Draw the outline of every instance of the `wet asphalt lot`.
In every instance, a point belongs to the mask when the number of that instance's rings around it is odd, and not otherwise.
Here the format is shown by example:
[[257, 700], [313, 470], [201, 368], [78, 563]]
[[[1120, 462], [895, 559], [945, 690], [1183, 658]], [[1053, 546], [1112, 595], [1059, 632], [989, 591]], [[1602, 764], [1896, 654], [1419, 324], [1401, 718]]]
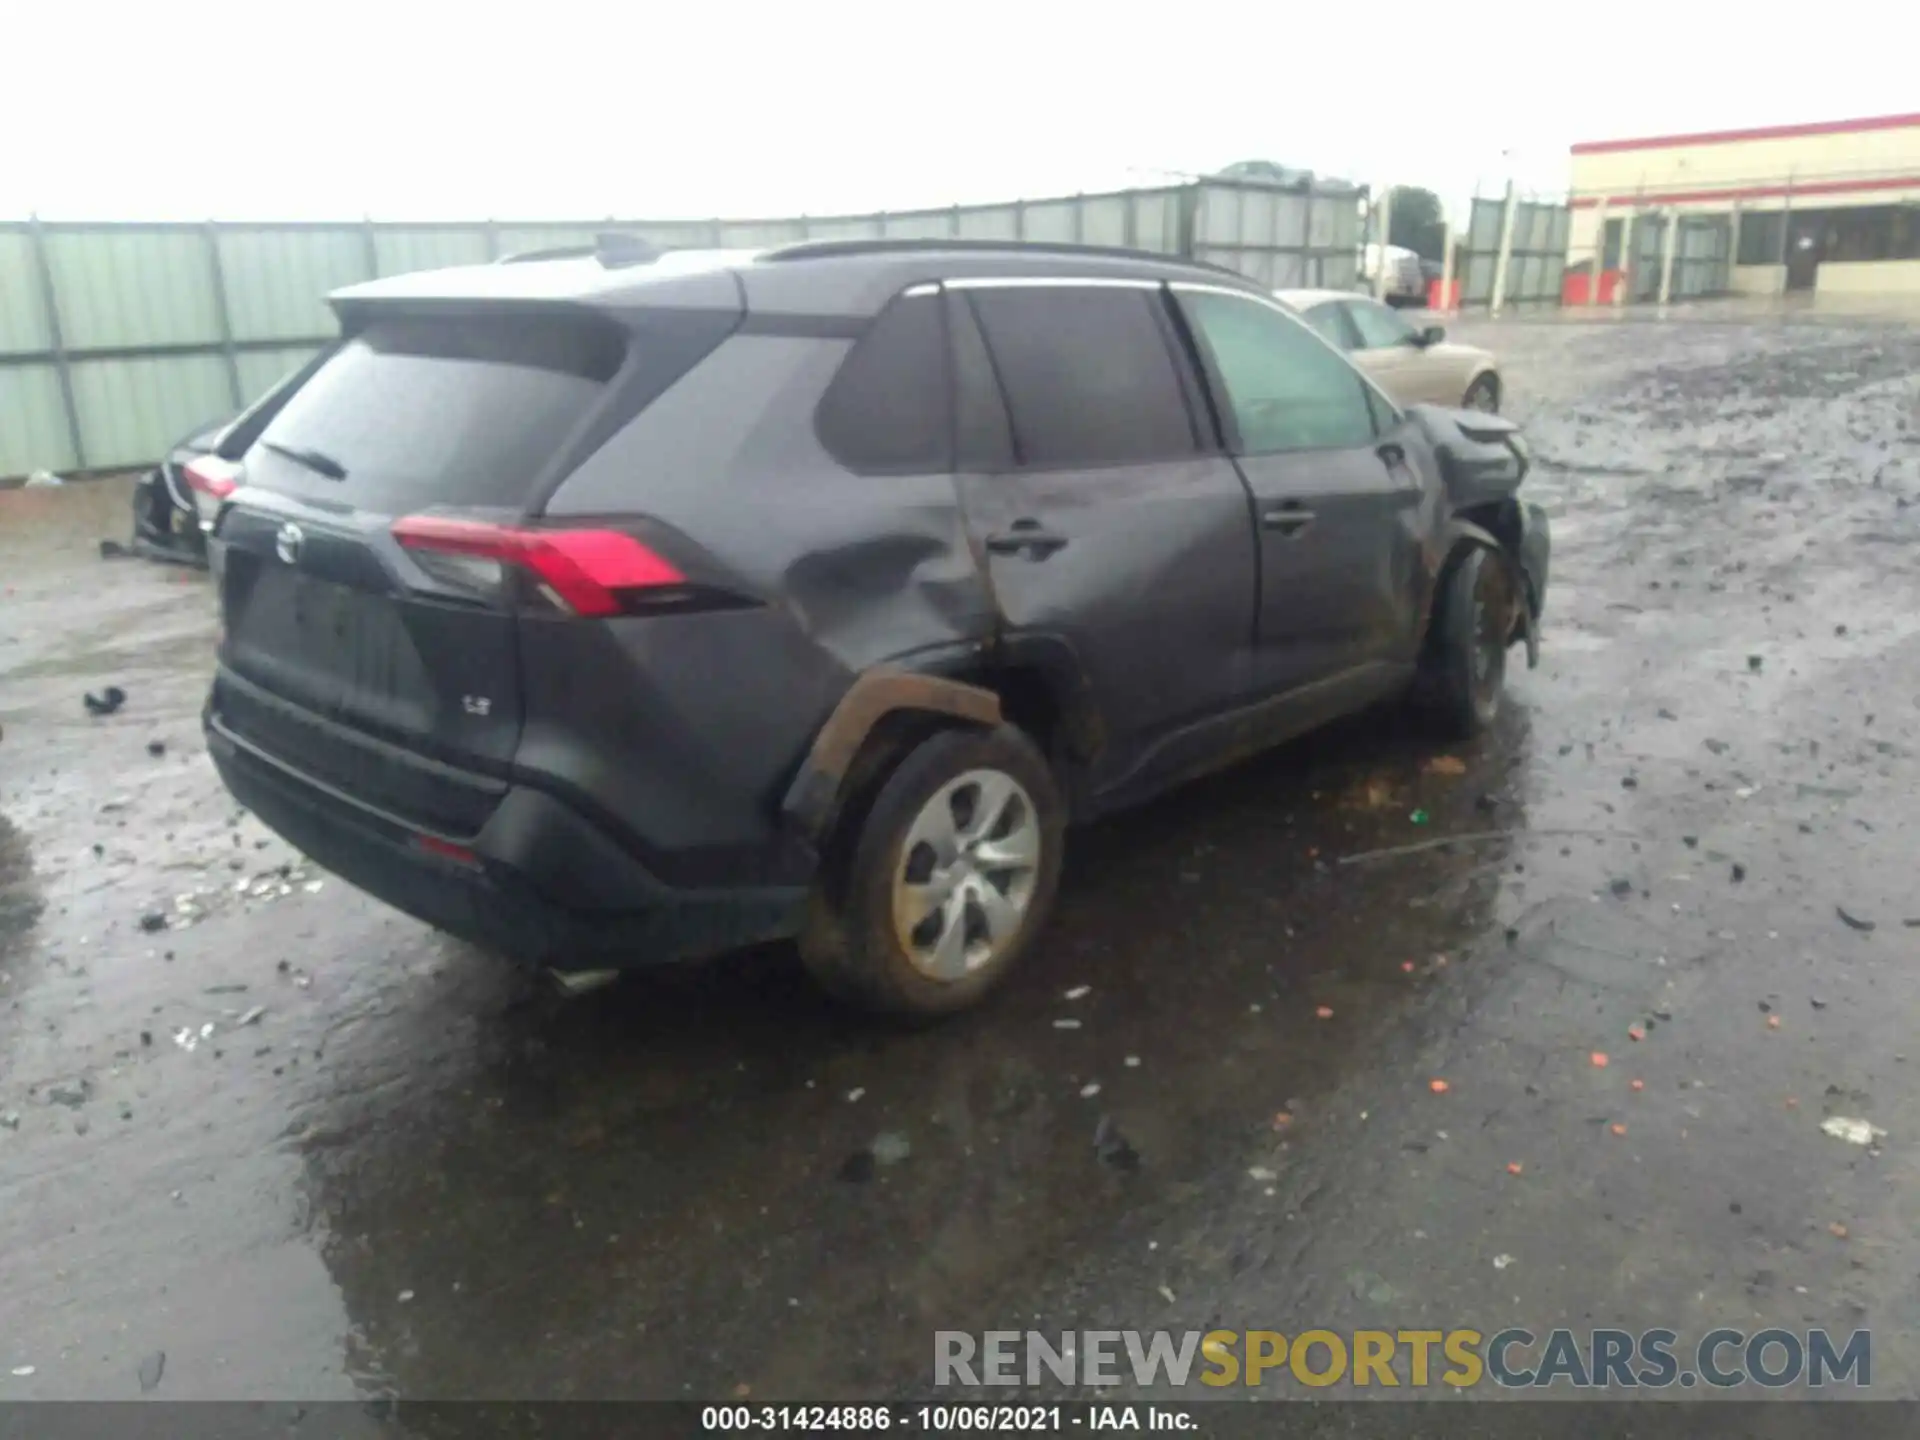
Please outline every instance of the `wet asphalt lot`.
[[[1672, 322], [1462, 324], [1502, 350], [1556, 531], [1544, 657], [1488, 743], [1450, 752], [1390, 714], [1297, 744], [1075, 838], [1058, 918], [1027, 971], [982, 1012], [915, 1034], [885, 1030], [820, 1001], [781, 949], [652, 976], [561, 1006], [502, 967], [314, 872], [225, 798], [197, 731], [214, 624], [203, 576], [95, 553], [125, 528], [125, 491], [105, 483], [0, 497], [0, 1398], [139, 1396], [144, 1361], [159, 1397], [873, 1397], [926, 1391], [935, 1329], [1644, 1326], [1873, 1329], [1875, 1393], [1920, 1395], [1920, 872], [1920, 318], [1698, 311]], [[1889, 1133], [1872, 1151], [1822, 1134], [1827, 1115], [1865, 1118]], [[1447, 835], [1497, 838], [1352, 865], [1340, 857]], [[113, 683], [130, 696], [119, 715], [90, 719], [79, 697]]]

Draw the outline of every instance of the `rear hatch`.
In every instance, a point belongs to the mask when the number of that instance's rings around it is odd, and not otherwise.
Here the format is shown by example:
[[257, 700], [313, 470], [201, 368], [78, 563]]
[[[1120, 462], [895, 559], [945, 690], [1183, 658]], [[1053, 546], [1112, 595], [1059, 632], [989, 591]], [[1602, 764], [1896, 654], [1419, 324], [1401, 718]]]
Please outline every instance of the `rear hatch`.
[[519, 740], [522, 712], [517, 611], [543, 601], [540, 577], [512, 547], [543, 480], [600, 407], [626, 354], [627, 332], [604, 316], [499, 312], [375, 315], [299, 388], [247, 452], [245, 483], [219, 520], [225, 633], [211, 719], [237, 739], [331, 787], [444, 835], [472, 834], [484, 821], [501, 789], [481, 777], [504, 776]]

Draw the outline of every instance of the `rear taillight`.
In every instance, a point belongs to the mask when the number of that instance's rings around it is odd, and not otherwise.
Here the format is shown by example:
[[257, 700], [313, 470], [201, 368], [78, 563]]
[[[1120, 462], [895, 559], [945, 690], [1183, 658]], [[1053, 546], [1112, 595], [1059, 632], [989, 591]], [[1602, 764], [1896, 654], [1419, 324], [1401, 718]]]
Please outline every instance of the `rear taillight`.
[[211, 455], [197, 457], [183, 468], [183, 475], [193, 499], [202, 529], [211, 530], [218, 518], [221, 507], [242, 482], [243, 468], [239, 463]]
[[497, 591], [509, 566], [530, 574], [551, 602], [578, 615], [600, 617], [623, 613], [625, 596], [685, 586], [685, 577], [677, 568], [628, 534], [609, 530], [533, 530], [428, 515], [401, 517], [391, 528], [396, 539], [435, 578], [472, 589]]

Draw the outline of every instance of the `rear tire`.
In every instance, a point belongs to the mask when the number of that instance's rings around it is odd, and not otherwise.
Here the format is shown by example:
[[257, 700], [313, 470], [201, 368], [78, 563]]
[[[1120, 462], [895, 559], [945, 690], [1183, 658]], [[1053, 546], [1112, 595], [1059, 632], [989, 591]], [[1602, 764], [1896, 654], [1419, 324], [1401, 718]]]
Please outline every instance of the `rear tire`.
[[1010, 725], [991, 730], [945, 730], [916, 745], [880, 784], [869, 806], [848, 812], [845, 831], [834, 838], [799, 946], [809, 971], [831, 994], [870, 1009], [907, 1017], [934, 1018], [973, 1006], [1013, 968], [1045, 925], [1059, 882], [1066, 812], [1051, 770], [1031, 740]]
[[1507, 648], [1512, 636], [1516, 595], [1514, 570], [1503, 556], [1482, 547], [1468, 550], [1452, 569], [1437, 602], [1427, 658], [1429, 689], [1437, 726], [1452, 739], [1470, 739], [1489, 729], [1498, 717], [1504, 693]]

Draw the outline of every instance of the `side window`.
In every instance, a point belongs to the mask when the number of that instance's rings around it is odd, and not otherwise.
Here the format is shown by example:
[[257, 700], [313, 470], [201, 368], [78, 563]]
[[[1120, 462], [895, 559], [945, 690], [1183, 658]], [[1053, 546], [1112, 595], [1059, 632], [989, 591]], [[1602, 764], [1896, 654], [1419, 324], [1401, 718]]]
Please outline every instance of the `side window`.
[[1211, 355], [1239, 433], [1240, 453], [1255, 454], [1308, 449], [1357, 447], [1374, 443], [1375, 425], [1369, 389], [1356, 370], [1302, 323], [1272, 307], [1253, 300], [1218, 292], [1180, 291], [1180, 300], [1197, 334]]
[[1155, 309], [1161, 302], [1157, 291], [1125, 287], [982, 287], [965, 291], [982, 329], [1007, 401], [1018, 462], [1033, 467], [1112, 466], [1190, 455], [1197, 450], [1197, 438], [1167, 334]]
[[947, 291], [945, 304], [953, 358], [955, 406], [955, 468], [964, 472], [991, 473], [1012, 468], [1014, 453], [1011, 430], [999, 380], [972, 308], [961, 291]]
[[946, 341], [939, 295], [899, 296], [887, 306], [849, 352], [822, 399], [815, 418], [821, 443], [846, 467], [862, 473], [931, 473], [950, 469], [951, 427]]
[[1350, 351], [1358, 347], [1358, 338], [1345, 312], [1345, 307], [1337, 302], [1328, 302], [1303, 311], [1303, 319], [1330, 344], [1343, 351]]
[[1412, 344], [1415, 334], [1413, 328], [1390, 308], [1373, 302], [1356, 301], [1346, 303], [1351, 319], [1360, 337], [1360, 349], [1379, 349]]

